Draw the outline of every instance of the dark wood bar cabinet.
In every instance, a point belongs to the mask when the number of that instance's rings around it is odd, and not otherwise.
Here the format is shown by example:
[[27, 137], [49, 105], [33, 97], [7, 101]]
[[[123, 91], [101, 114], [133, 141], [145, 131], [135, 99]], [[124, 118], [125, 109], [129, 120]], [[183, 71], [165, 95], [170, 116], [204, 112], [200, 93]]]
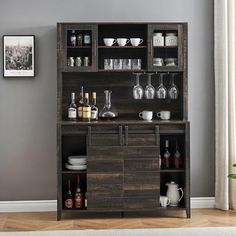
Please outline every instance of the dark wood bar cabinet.
[[[188, 119], [187, 23], [58, 23], [57, 28], [57, 161], [57, 219], [60, 220], [62, 213], [75, 212], [79, 215], [97, 213], [121, 213], [122, 215], [134, 212], [158, 212], [171, 214], [172, 211], [185, 211], [188, 219], [191, 215], [190, 206], [190, 126]], [[67, 114], [71, 92], [79, 93], [81, 85], [88, 93], [97, 92], [97, 105], [100, 110], [104, 104], [104, 90], [112, 90], [112, 103], [118, 112], [118, 116], [115, 120], [79, 121], [68, 121]], [[143, 73], [140, 77], [140, 84], [144, 89], [147, 84], [147, 74], [152, 73], [152, 84], [156, 89], [160, 83], [159, 74], [163, 74], [163, 83], [167, 90], [171, 86], [173, 74], [175, 84], [178, 89], [178, 99], [157, 99], [159, 98], [135, 100], [133, 96], [133, 87], [135, 83], [135, 73]], [[76, 175], [80, 175], [82, 192], [86, 193], [87, 207], [83, 209], [66, 209], [64, 203], [64, 198], [67, 188], [67, 181], [71, 178], [71, 187], [75, 189]], [[166, 183], [173, 181], [184, 190], [184, 196], [177, 206], [160, 207], [160, 195], [166, 195], [167, 188]], [[170, 152], [173, 156], [177, 142], [181, 153], [183, 164], [180, 168], [174, 168], [172, 164], [169, 168], [164, 168], [160, 162], [164, 152], [166, 139], [168, 140]], [[104, 59], [140, 59], [142, 68], [118, 69], [107, 70], [104, 66]], [[65, 168], [68, 156], [83, 155], [87, 157], [87, 170], [69, 170]], [[129, 43], [125, 46], [120, 46], [116, 44], [107, 47], [103, 42], [104, 38], [140, 38], [144, 41], [136, 47]], [[70, 34], [74, 31], [78, 34], [90, 34], [90, 44], [70, 45]], [[168, 35], [177, 35], [177, 45], [156, 45], [153, 40], [158, 33], [164, 37]], [[142, 120], [138, 114], [144, 110], [153, 111], [153, 119], [149, 121]], [[171, 112], [171, 120], [160, 120], [156, 114], [162, 110], [167, 110]], [[79, 66], [71, 65], [69, 59], [78, 57], [82, 58], [82, 62]], [[161, 58], [164, 63], [156, 65], [156, 58]], [[168, 65], [168, 59], [174, 59], [176, 63]], [[89, 61], [87, 65], [83, 64], [83, 60], [86, 56]]]

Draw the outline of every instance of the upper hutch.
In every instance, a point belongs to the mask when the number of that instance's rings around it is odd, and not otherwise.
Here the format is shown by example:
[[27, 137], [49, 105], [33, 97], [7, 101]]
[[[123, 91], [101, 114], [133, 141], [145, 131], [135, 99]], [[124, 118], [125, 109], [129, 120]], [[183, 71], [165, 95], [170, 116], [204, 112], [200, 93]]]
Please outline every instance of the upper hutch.
[[[93, 212], [118, 212], [122, 213], [148, 211], [156, 212], [181, 211], [185, 210], [188, 218], [190, 215], [190, 169], [188, 105], [187, 52], [187, 23], [57, 23], [57, 54], [58, 76], [57, 111], [57, 146], [58, 160], [57, 164], [58, 186], [58, 219], [61, 219], [61, 212], [76, 212], [80, 213]], [[88, 93], [97, 92], [97, 105], [100, 110], [104, 104], [104, 90], [112, 90], [112, 102], [119, 114], [117, 120], [107, 121], [69, 121], [67, 113], [71, 92], [79, 93], [81, 85]], [[135, 73], [143, 73], [140, 77], [140, 84], [144, 89], [147, 84], [148, 73], [152, 73], [152, 84], [156, 89], [160, 83], [160, 73], [163, 77], [163, 83], [166, 88], [170, 87], [172, 77], [174, 73], [175, 84], [179, 92], [178, 99], [148, 99], [134, 100], [132, 91], [135, 81]], [[75, 189], [77, 175], [80, 175], [82, 192], [87, 195], [87, 208], [82, 210], [65, 208], [63, 200], [66, 189], [67, 180], [71, 179], [72, 189]], [[160, 207], [159, 197], [166, 194], [167, 188], [166, 183], [172, 181], [176, 182], [184, 191], [184, 196], [177, 207]], [[161, 167], [159, 155], [163, 156], [166, 140], [168, 140], [170, 153], [174, 153], [177, 141], [183, 158], [183, 167], [176, 169], [171, 165], [169, 169]], [[107, 70], [104, 66], [104, 59], [140, 59], [142, 68], [118, 69]], [[70, 155], [87, 155], [87, 170], [78, 171], [68, 170], [64, 166]], [[116, 43], [112, 46], [105, 46], [104, 38], [140, 38], [144, 41], [138, 46], [132, 46], [131, 42], [124, 46], [120, 46]], [[153, 42], [154, 36], [158, 33], [165, 36], [171, 33], [177, 36], [177, 45], [157, 45]], [[90, 35], [90, 45], [71, 45], [70, 40], [72, 32]], [[142, 110], [151, 110], [154, 114], [152, 122], [141, 120], [138, 115]], [[171, 120], [163, 121], [157, 118], [156, 113], [162, 110], [167, 110], [171, 112]], [[82, 66], [71, 66], [69, 61], [72, 57], [75, 61], [78, 56], [82, 59]], [[174, 58], [176, 62], [172, 65], [165, 65], [165, 59]], [[163, 63], [159, 66], [155, 62], [156, 58], [163, 58]], [[83, 67], [83, 60], [86, 56], [89, 60], [88, 64]]]

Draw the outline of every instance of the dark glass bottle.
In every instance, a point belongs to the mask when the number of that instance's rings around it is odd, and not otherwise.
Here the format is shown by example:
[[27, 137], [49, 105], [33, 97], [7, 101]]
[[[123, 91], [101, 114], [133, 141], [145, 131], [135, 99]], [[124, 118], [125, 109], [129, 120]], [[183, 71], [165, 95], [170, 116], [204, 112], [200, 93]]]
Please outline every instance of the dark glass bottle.
[[96, 92], [93, 92], [92, 95], [92, 99], [91, 114], [91, 120], [98, 120], [98, 108], [96, 104]]
[[163, 168], [170, 168], [170, 157], [169, 146], [169, 142], [167, 139], [165, 142], [165, 151], [163, 157]]
[[78, 101], [78, 119], [81, 120], [83, 119], [83, 113], [84, 99], [83, 90], [83, 86], [81, 86], [81, 89]]
[[78, 174], [77, 179], [77, 184], [75, 196], [75, 208], [80, 209], [84, 208], [83, 207], [83, 194], [81, 192], [80, 181], [80, 177]]
[[65, 195], [65, 207], [69, 209], [73, 208], [74, 204], [73, 197], [71, 190], [71, 184], [70, 179], [68, 179], [67, 186], [67, 191]]
[[76, 39], [75, 30], [72, 30], [71, 33], [70, 38], [70, 42], [71, 46], [75, 47], [76, 45]]
[[176, 149], [174, 155], [174, 167], [177, 169], [182, 168], [182, 159], [181, 152], [180, 154], [178, 143], [176, 139]]

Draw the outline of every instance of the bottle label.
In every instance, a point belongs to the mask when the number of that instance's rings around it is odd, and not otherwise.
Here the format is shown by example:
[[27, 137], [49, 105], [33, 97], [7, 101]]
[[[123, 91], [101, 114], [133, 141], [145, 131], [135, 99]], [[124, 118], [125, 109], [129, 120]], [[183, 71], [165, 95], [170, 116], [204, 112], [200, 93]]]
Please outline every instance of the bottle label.
[[78, 208], [82, 208], [82, 199], [80, 195], [76, 195], [75, 202], [75, 207]]
[[83, 107], [79, 107], [78, 110], [78, 117], [82, 119], [83, 117]]
[[88, 119], [92, 118], [91, 117], [91, 107], [83, 107], [83, 118]]
[[65, 202], [65, 206], [68, 208], [72, 208], [73, 206], [73, 200], [71, 199], [67, 199]]
[[98, 116], [98, 111], [96, 110], [92, 110], [91, 113], [91, 119], [96, 120], [97, 120]]
[[90, 44], [91, 39], [90, 41], [90, 35], [84, 35], [84, 43], [86, 44]]
[[68, 118], [77, 118], [77, 116], [76, 109], [74, 108], [69, 108], [68, 111]]

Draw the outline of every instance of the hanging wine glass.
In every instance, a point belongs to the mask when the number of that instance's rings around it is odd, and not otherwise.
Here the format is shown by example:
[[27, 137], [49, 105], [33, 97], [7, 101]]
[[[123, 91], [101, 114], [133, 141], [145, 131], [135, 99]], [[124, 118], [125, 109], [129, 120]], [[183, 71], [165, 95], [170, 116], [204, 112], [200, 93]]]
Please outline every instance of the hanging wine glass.
[[155, 88], [152, 86], [151, 81], [151, 75], [152, 77], [153, 73], [148, 73], [148, 77], [147, 86], [145, 88], [145, 98], [148, 99], [154, 99], [155, 95]]
[[141, 99], [143, 98], [143, 94], [144, 92], [143, 88], [140, 84], [139, 82], [140, 76], [143, 74], [141, 73], [135, 73], [136, 77], [136, 83], [133, 88], [133, 98], [136, 99]]
[[171, 76], [171, 85], [168, 91], [169, 98], [172, 99], [178, 99], [178, 96], [179, 92], [177, 87], [174, 82], [174, 78], [176, 74], [174, 73], [172, 73]]
[[167, 90], [163, 83], [163, 78], [164, 74], [162, 73], [161, 72], [159, 79], [160, 77], [160, 83], [157, 89], [156, 90], [156, 95], [158, 99], [166, 99], [167, 95]]

